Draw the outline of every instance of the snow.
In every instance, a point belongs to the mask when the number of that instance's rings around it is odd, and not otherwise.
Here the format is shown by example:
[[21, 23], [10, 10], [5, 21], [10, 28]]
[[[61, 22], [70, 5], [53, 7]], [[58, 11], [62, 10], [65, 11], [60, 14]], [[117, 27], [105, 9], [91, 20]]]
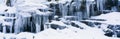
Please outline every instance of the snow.
[[41, 32], [35, 34], [27, 32], [22, 32], [16, 35], [17, 34], [6, 34], [0, 33], [0, 37], [3, 38], [5, 36], [7, 38], [11, 38], [22, 39], [26, 38], [27, 39], [34, 39], [32, 38], [37, 39], [117, 39], [119, 38], [114, 38], [105, 36], [103, 31], [102, 30], [97, 28], [93, 28], [89, 29], [81, 30], [77, 28], [68, 28], [61, 30], [55, 30], [50, 28], [48, 29], [47, 29]]
[[36, 10], [36, 14], [41, 15], [48, 16], [52, 14], [52, 13], [48, 11], [44, 12], [43, 12]]
[[28, 13], [20, 13], [18, 14], [24, 17], [30, 17], [32, 16]]
[[4, 38], [4, 33], [1, 33], [0, 31], [0, 39], [4, 39], [3, 36]]
[[49, 24], [56, 24], [62, 26], [68, 26], [65, 24], [61, 21], [53, 21]]
[[25, 8], [30, 7], [31, 8], [32, 7], [36, 8], [45, 9], [49, 7], [47, 6], [42, 4], [30, 3], [24, 3], [26, 4], [17, 5], [20, 7], [27, 7]]
[[[43, 4], [36, 3], [32, 3], [32, 2], [29, 3], [25, 2], [27, 3], [17, 5], [17, 10], [20, 11], [27, 12], [34, 11], [40, 9], [45, 10], [49, 9], [49, 7]], [[32, 7], [32, 8], [31, 9], [31, 7]]]
[[108, 24], [119, 25], [120, 23], [119, 24], [120, 20], [119, 16], [120, 18], [120, 12], [113, 12], [106, 14], [102, 14], [98, 16], [92, 17], [90, 18], [93, 19], [102, 19], [107, 20], [103, 22], [102, 20], [102, 23], [104, 23]]
[[7, 9], [9, 8], [5, 5], [0, 5], [0, 13], [6, 12], [4, 11]]
[[[0, 23], [4, 23], [5, 21], [3, 20], [8, 19], [16, 19], [14, 17], [10, 17], [0, 16]], [[7, 24], [6, 22], [5, 24]]]
[[86, 28], [84, 29], [88, 29], [91, 28], [87, 25], [78, 21], [70, 21], [73, 22], [81, 27]]
[[[60, 39], [108, 39], [109, 37], [104, 36], [104, 32], [100, 29], [95, 28], [91, 29], [93, 28], [85, 30], [83, 30], [77, 29], [76, 32], [71, 28], [68, 28], [61, 30], [47, 29], [46, 30], [41, 32], [36, 35], [35, 34], [35, 39], [57, 39], [55, 38]], [[74, 29], [75, 29], [75, 28], [74, 27]], [[96, 33], [98, 34], [95, 34]]]
[[32, 33], [26, 32], [23, 32], [19, 33], [16, 37], [16, 39], [33, 39], [34, 34]]
[[[112, 13], [104, 14], [103, 14], [99, 16], [92, 17], [91, 19], [104, 19], [107, 21], [103, 21], [87, 20], [83, 20], [85, 21], [96, 22], [105, 23], [100, 26], [104, 27], [101, 29], [96, 28], [92, 28], [83, 23], [79, 22], [80, 21], [75, 21], [67, 20], [67, 18], [73, 18], [77, 16], [65, 16], [62, 18], [60, 18], [60, 21], [58, 21], [52, 20], [52, 22], [48, 24], [54, 24], [67, 27], [67, 28], [61, 30], [57, 29], [57, 30], [49, 28], [50, 29], [45, 29], [45, 30], [38, 33], [23, 32], [17, 33], [19, 34], [6, 33], [6, 29], [7, 31], [6, 27], [2, 27], [5, 29], [3, 29], [3, 33], [0, 33], [0, 39], [10, 39], [14, 38], [19, 39], [34, 39], [32, 38], [37, 39], [117, 39], [119, 38], [108, 37], [103, 34], [105, 34], [102, 29], [107, 29], [107, 26], [109, 26], [105, 24], [120, 25], [120, 17], [119, 19], [120, 15], [120, 12], [110, 12]], [[53, 0], [51, 2], [47, 2], [47, 0], [17, 0], [15, 4], [15, 6], [11, 7], [5, 6], [7, 5], [1, 4], [0, 5], [0, 14], [17, 14], [23, 17], [31, 17], [31, 14], [28, 12], [32, 12], [33, 10], [34, 14], [42, 16], [40, 19], [41, 19], [43, 20], [42, 23], [41, 22], [41, 20], [39, 20], [39, 18], [39, 16], [37, 20], [36, 19], [36, 18], [31, 20], [33, 21], [31, 22], [35, 21], [39, 21], [40, 21], [40, 22], [41, 23], [38, 23], [35, 25], [39, 28], [37, 29], [40, 30], [40, 25], [44, 24], [48, 17], [48, 16], [53, 14], [53, 13], [48, 11], [49, 8], [50, 10], [49, 6], [45, 5], [44, 3], [52, 4], [51, 3], [57, 4], [59, 3], [64, 5], [64, 4], [68, 3], [68, 5], [69, 7], [69, 3], [72, 5], [70, 5], [71, 7], [75, 5], [74, 4], [76, 5], [77, 1], [83, 1], [81, 0], [73, 0], [76, 1], [72, 3], [71, 4], [72, 0], [61, 0], [57, 1]], [[3, 25], [1, 26], [6, 26], [6, 25], [11, 26], [14, 24], [10, 22], [6, 22], [5, 19], [17, 19], [13, 17], [1, 16], [0, 17], [0, 23]], [[18, 20], [22, 20], [21, 19], [21, 18], [19, 19], [19, 18], [14, 22], [16, 22], [15, 25], [19, 25], [20, 26], [15, 27], [15, 32], [20, 31], [18, 27], [21, 26], [19, 27], [23, 27], [21, 25], [22, 22]], [[78, 27], [83, 27], [84, 29], [77, 28], [72, 26], [72, 25], [69, 24], [72, 22], [76, 24], [80, 26]], [[63, 9], [63, 10], [61, 9], [61, 11], [62, 11], [65, 13], [61, 13], [65, 15], [66, 12], [65, 11], [68, 9]], [[89, 13], [89, 6], [86, 7], [88, 7], [87, 10], [88, 10], [87, 12]], [[59, 16], [54, 16], [54, 18], [59, 18]], [[88, 1], [92, 1], [92, 2], [96, 0], [86, 0]], [[39, 11], [39, 9], [41, 9], [44, 11]], [[99, 4], [99, 1], [97, 4], [100, 5], [101, 3]], [[68, 7], [67, 6], [64, 6], [66, 7], [62, 7], [64, 8]], [[78, 6], [76, 7], [74, 8], [76, 8], [80, 7]], [[20, 11], [18, 14], [17, 11]], [[63, 8], [61, 7], [60, 7], [58, 8]], [[72, 10], [71, 12], [73, 12]], [[1, 3], [1, 0], [0, 2]]]
[[3, 22], [2, 26], [11, 26], [14, 25], [10, 22]]
[[99, 19], [112, 20], [119, 20], [120, 18], [119, 19], [120, 15], [120, 12], [113, 12], [106, 14], [102, 14], [98, 16], [94, 17], [91, 17], [95, 19]]
[[16, 35], [14, 34], [5, 34], [4, 37], [5, 35], [5, 39], [12, 39], [16, 38]]
[[14, 7], [8, 7], [8, 9], [7, 13], [16, 13], [16, 8]]
[[72, 0], [61, 0], [57, 2], [65, 4], [67, 2], [72, 2]]

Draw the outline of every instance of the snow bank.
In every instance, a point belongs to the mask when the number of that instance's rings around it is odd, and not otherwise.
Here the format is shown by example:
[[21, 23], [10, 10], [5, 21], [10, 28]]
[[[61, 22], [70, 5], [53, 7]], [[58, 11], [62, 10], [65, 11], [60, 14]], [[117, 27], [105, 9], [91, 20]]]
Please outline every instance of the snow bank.
[[16, 37], [16, 35], [14, 34], [4, 34], [5, 39], [15, 39]]
[[102, 19], [107, 20], [101, 23], [104, 23], [108, 24], [119, 25], [120, 23], [119, 24], [120, 21], [120, 17], [119, 19], [120, 15], [120, 12], [113, 12], [106, 14], [102, 14], [99, 16], [92, 17], [91, 19]]
[[23, 32], [19, 33], [17, 36], [16, 34], [16, 39], [33, 39], [34, 35], [33, 33], [26, 32]]
[[106, 14], [102, 14], [98, 16], [92, 17], [94, 19], [100, 19], [111, 20], [115, 20], [119, 21], [120, 20], [119, 16], [120, 18], [120, 12], [113, 12]]
[[17, 34], [6, 34], [0, 33], [0, 39], [3, 39], [5, 37], [6, 39], [9, 38], [7, 39], [11, 38], [22, 39], [34, 39], [32, 38], [37, 39], [118, 39], [120, 38], [116, 38], [104, 36], [104, 32], [100, 29], [96, 28], [87, 29], [85, 30], [81, 30], [79, 29], [74, 27], [74, 29], [72, 26], [71, 28], [67, 28], [62, 30], [55, 30], [50, 28], [43, 31], [35, 34], [27, 32], [22, 32], [16, 35]]
[[[39, 33], [35, 35], [35, 39], [108, 39], [109, 37], [104, 36], [104, 32], [100, 29], [95, 28], [91, 29], [93, 28], [85, 30], [81, 30], [77, 28], [67, 28], [62, 30], [46, 29], [46, 30]], [[73, 29], [74, 29], [74, 30], [73, 31]], [[95, 35], [95, 33], [96, 33], [96, 34]]]

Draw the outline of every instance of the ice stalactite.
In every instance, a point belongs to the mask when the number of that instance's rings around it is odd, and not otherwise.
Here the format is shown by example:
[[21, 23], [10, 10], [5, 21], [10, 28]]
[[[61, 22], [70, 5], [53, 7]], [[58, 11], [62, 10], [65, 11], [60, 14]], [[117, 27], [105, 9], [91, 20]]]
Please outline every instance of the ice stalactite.
[[82, 12], [76, 12], [77, 14], [77, 21], [83, 20], [82, 19]]
[[99, 1], [101, 0], [96, 0], [97, 8], [98, 12], [100, 10], [99, 6], [100, 7], [99, 3], [100, 5]]
[[90, 9], [91, 1], [86, 1], [86, 17], [87, 19], [90, 18]]
[[95, 5], [94, 7], [95, 2], [93, 1], [91, 5], [91, 10], [90, 8], [91, 12], [91, 15], [94, 16], [95, 14], [95, 9], [94, 11], [95, 7], [94, 9]]
[[81, 1], [80, 0], [76, 0], [75, 3], [76, 8], [75, 6], [75, 8], [77, 12], [80, 10], [81, 2], [80, 4]]
[[100, 12], [103, 13], [104, 7], [104, 5], [105, 1], [103, 0], [96, 0], [97, 8], [98, 11], [102, 11]]
[[41, 31], [41, 25], [42, 19], [42, 15], [37, 14], [33, 17], [35, 18], [35, 24], [36, 30], [35, 28], [36, 32], [37, 33]]
[[74, 12], [73, 13], [74, 7], [73, 9], [74, 5], [74, 1], [70, 6], [69, 11], [72, 16]]
[[67, 6], [65, 6], [65, 4], [60, 3], [59, 6], [60, 12], [62, 15], [62, 17], [67, 16]]
[[[45, 12], [37, 11], [35, 17], [34, 16], [35, 20], [36, 26], [35, 24], [36, 28], [36, 33], [39, 32], [44, 29], [44, 26], [46, 22], [49, 22], [49, 19], [48, 18], [51, 13], [52, 12], [47, 11], [49, 12]], [[45, 27], [46, 27], [46, 26], [45, 25]]]
[[90, 15], [90, 4], [87, 0], [86, 7], [86, 12], [87, 10], [86, 15], [87, 20], [88, 19]]
[[16, 18], [15, 27], [15, 33], [23, 32], [27, 30], [31, 31], [29, 30], [30, 24], [29, 26], [30, 22], [30, 17], [32, 16], [28, 13], [19, 13], [18, 16], [17, 20]]
[[3, 26], [3, 33], [6, 33], [6, 26]]
[[43, 16], [43, 23], [42, 21], [43, 25], [43, 28], [46, 29], [48, 29], [44, 27], [46, 27], [45, 24], [49, 22], [48, 16], [46, 15], [47, 16]]

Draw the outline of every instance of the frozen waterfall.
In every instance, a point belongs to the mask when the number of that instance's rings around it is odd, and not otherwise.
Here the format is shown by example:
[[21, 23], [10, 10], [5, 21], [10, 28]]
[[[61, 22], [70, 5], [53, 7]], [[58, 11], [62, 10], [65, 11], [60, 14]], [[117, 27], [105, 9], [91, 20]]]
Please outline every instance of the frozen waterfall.
[[116, 0], [0, 0], [0, 39], [119, 39], [120, 37], [120, 20], [119, 16], [120, 17], [119, 10], [120, 12], [120, 1]]

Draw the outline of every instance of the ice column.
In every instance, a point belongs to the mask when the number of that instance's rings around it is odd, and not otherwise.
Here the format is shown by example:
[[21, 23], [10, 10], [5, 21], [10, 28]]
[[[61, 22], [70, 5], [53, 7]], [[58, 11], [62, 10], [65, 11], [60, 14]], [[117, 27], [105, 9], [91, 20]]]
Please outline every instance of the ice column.
[[41, 19], [42, 15], [37, 14], [33, 17], [35, 18], [35, 22], [36, 32], [37, 33], [41, 31], [41, 24], [42, 20], [41, 22], [42, 18]]
[[91, 5], [90, 1], [87, 1], [86, 5], [86, 9], [87, 13], [86, 11], [87, 15], [86, 13], [86, 18], [89, 18], [90, 16], [90, 5]]
[[23, 13], [18, 13], [17, 16], [18, 16], [16, 21], [15, 24], [15, 33], [17, 33], [25, 31], [31, 31], [29, 30], [30, 24], [30, 19], [31, 15], [28, 13], [27, 13], [21, 12]]

